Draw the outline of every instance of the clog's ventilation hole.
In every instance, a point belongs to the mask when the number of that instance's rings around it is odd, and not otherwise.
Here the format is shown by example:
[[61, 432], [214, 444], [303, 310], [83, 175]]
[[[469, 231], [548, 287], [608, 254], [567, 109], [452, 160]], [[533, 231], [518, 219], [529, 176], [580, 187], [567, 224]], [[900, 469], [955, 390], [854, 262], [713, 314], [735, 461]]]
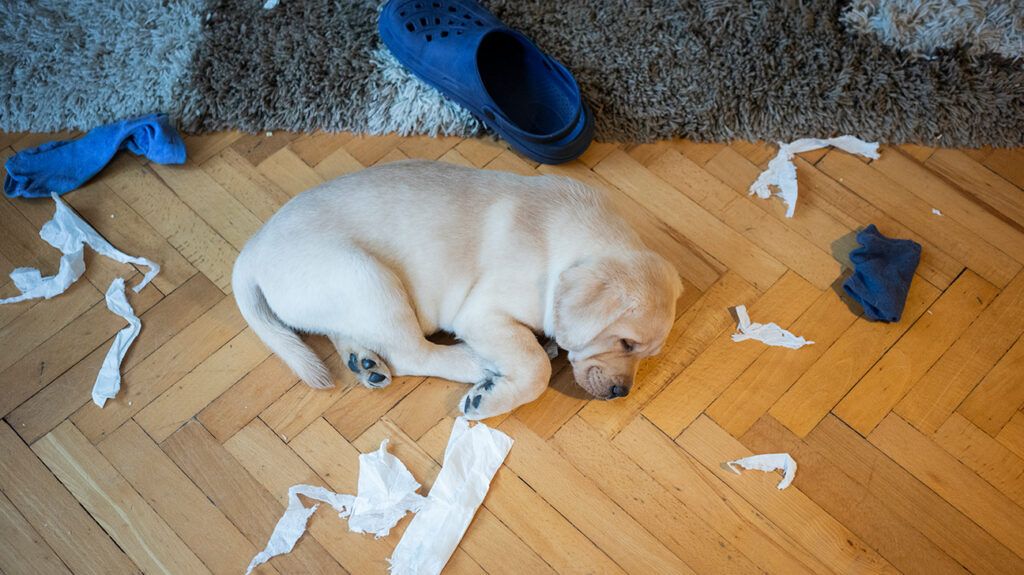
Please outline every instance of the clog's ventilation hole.
[[[474, 19], [472, 15], [468, 13], [462, 15], [462, 20], [468, 20], [472, 22], [461, 22], [456, 15], [449, 19], [442, 25], [442, 18], [434, 16], [431, 23], [427, 17], [418, 17], [403, 9], [399, 13], [399, 17], [413, 16], [405, 24], [406, 31], [415, 32], [419, 31], [424, 33], [424, 39], [428, 42], [434, 41], [435, 37], [442, 38], [448, 38], [453, 32], [457, 36], [463, 35], [465, 27], [471, 25], [481, 27], [485, 24], [479, 19]], [[412, 6], [416, 11], [424, 9], [424, 3], [417, 3]], [[430, 6], [434, 9], [440, 9], [444, 6], [439, 2], [433, 2]], [[458, 8], [450, 5], [446, 7], [448, 13], [456, 13]], [[435, 30], [439, 26], [441, 30]]]

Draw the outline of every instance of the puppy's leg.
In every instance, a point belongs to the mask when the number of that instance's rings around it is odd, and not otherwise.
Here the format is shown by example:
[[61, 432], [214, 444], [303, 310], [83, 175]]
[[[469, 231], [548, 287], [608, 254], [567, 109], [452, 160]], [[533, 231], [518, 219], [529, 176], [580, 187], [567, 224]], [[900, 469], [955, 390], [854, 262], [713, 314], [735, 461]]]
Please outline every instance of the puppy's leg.
[[360, 383], [367, 388], [383, 388], [391, 383], [391, 372], [384, 360], [374, 352], [366, 348], [353, 343], [338, 335], [328, 335], [337, 350], [339, 356]]
[[397, 375], [415, 375], [441, 378], [464, 383], [475, 383], [481, 381], [490, 370], [466, 343], [451, 345], [438, 345], [418, 335], [418, 341], [410, 340], [388, 352], [388, 360]]
[[551, 364], [547, 353], [530, 329], [509, 319], [497, 321], [487, 321], [468, 326], [460, 335], [476, 352], [493, 364], [495, 371], [476, 385], [460, 401], [460, 410], [470, 419], [482, 419], [505, 413], [540, 396], [549, 384], [551, 373]]

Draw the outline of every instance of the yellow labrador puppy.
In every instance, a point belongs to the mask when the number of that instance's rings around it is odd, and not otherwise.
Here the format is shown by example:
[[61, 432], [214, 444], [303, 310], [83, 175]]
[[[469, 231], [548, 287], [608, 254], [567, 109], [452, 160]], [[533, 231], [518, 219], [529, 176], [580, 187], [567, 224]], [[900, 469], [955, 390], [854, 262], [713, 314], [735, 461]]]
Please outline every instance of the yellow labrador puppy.
[[[645, 247], [623, 219], [609, 209], [600, 192], [565, 177], [530, 177], [464, 168], [440, 162], [404, 161], [363, 170], [324, 184], [292, 199], [245, 245], [234, 267], [233, 290], [241, 312], [255, 333], [309, 386], [321, 388], [332, 386], [327, 368], [296, 333], [326, 334], [361, 383], [372, 388], [388, 385], [392, 375], [431, 376], [475, 384], [459, 403], [464, 414], [473, 420], [498, 415], [537, 398], [547, 386], [551, 373], [550, 359], [535, 335], [542, 332], [568, 351], [576, 382], [594, 397], [608, 399], [628, 395], [640, 359], [658, 353], [673, 323], [675, 303], [683, 287], [670, 263]], [[445, 346], [429, 342], [425, 336], [439, 331], [453, 332], [463, 343]]]

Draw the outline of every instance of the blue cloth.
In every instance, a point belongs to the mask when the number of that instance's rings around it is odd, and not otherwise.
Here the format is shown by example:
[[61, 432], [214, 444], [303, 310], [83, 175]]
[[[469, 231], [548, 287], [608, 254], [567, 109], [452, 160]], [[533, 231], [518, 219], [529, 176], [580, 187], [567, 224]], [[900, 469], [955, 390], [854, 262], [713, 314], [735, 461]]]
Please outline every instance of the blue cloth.
[[96, 128], [77, 140], [48, 142], [35, 148], [24, 150], [10, 158], [6, 163], [7, 174], [4, 183], [4, 192], [7, 197], [49, 197], [51, 192], [63, 194], [81, 186], [103, 169], [120, 150], [127, 149], [162, 164], [180, 164], [185, 162], [186, 154], [184, 142], [163, 114], [153, 114], [130, 120], [122, 121]]
[[856, 239], [861, 246], [850, 252], [850, 259], [854, 266], [854, 274], [843, 283], [844, 290], [863, 307], [865, 316], [873, 321], [896, 322], [900, 319], [914, 274], [920, 260], [921, 245], [911, 240], [889, 238], [882, 235], [872, 223], [857, 234]]

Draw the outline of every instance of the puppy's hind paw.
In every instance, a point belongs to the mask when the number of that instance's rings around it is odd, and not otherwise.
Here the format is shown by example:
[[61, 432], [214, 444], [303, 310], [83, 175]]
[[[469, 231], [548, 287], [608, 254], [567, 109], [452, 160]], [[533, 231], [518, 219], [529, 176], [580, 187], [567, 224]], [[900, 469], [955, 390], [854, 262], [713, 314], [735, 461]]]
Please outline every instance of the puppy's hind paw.
[[378, 355], [368, 350], [362, 350], [349, 352], [346, 362], [348, 369], [353, 372], [361, 384], [368, 388], [376, 389], [385, 387], [390, 384], [392, 379], [389, 368]]
[[511, 390], [512, 386], [502, 380], [501, 376], [489, 375], [485, 380], [475, 385], [460, 401], [459, 409], [467, 419], [474, 420], [484, 419], [510, 411], [516, 405], [512, 397], [505, 397]]

